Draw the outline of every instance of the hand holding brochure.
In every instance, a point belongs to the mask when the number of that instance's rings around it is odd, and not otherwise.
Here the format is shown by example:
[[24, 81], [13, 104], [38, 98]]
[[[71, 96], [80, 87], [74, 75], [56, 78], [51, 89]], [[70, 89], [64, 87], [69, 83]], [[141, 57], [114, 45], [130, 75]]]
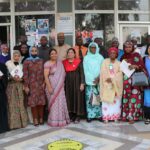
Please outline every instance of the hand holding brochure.
[[123, 60], [120, 65], [120, 68], [121, 70], [128, 78], [134, 73], [135, 69], [130, 70], [129, 67], [131, 64], [126, 62], [127, 61]]
[[19, 67], [21, 66], [16, 66], [16, 67], [13, 71], [12, 69], [11, 75], [12, 77], [19, 76], [19, 78], [22, 78], [23, 76], [23, 72], [21, 68]]

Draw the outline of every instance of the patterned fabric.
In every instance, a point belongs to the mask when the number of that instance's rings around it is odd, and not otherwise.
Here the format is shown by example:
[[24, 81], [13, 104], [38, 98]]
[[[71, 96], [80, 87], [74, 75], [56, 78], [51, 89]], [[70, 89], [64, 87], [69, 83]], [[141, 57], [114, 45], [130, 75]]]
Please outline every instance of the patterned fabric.
[[112, 104], [104, 102], [102, 102], [102, 114], [103, 116], [102, 115], [103, 120], [116, 120], [120, 119], [121, 113], [121, 98], [119, 97], [115, 97], [114, 102]]
[[52, 65], [49, 61], [45, 63], [44, 68], [50, 70], [49, 80], [51, 84], [51, 85], [54, 90], [53, 94], [50, 94], [47, 89], [47, 86], [46, 89], [46, 93], [48, 101], [48, 108], [49, 112], [48, 119], [48, 125], [56, 127], [61, 127], [66, 125], [70, 123], [70, 121], [67, 106], [65, 94], [64, 88], [65, 72], [63, 65], [61, 61], [57, 61], [57, 63]]
[[143, 113], [142, 109], [142, 105], [143, 99], [142, 101], [141, 91], [139, 87], [133, 86], [132, 85], [132, 81], [131, 76], [129, 79], [125, 74], [124, 76], [124, 81], [123, 85], [124, 89], [123, 95], [122, 114], [122, 120], [141, 120], [142, 118]]
[[24, 65], [23, 63], [24, 80], [24, 84], [26, 88], [27, 86], [30, 90], [30, 92], [28, 96], [28, 105], [32, 107], [34, 107], [38, 105], [45, 105], [45, 92], [43, 88], [44, 78], [44, 72], [43, 61], [40, 59], [38, 59], [33, 61], [31, 60], [25, 60]]
[[24, 97], [23, 88], [23, 84], [20, 82], [10, 81], [12, 82], [9, 82], [7, 90], [8, 104], [8, 115], [9, 125], [10, 129], [14, 129], [24, 127], [28, 126], [27, 125], [27, 113], [24, 106]]
[[86, 92], [85, 96], [86, 94], [85, 100], [86, 98], [86, 106], [87, 114], [87, 118], [91, 119], [92, 118], [100, 118], [102, 116], [101, 107], [102, 106], [93, 106], [90, 104], [90, 100], [91, 94], [94, 89], [95, 92], [96, 88], [97, 87], [88, 85], [86, 87]]
[[[132, 75], [129, 79], [126, 75], [124, 75], [123, 90], [124, 88], [123, 92], [122, 113], [122, 120], [126, 121], [127, 120], [141, 120], [143, 115], [142, 107], [143, 101], [141, 93], [141, 91], [140, 87], [134, 86], [132, 86]], [[132, 65], [137, 65], [141, 71], [142, 70], [145, 69], [142, 57], [137, 53], [125, 53], [122, 58], [121, 60], [125, 59], [126, 61]]]

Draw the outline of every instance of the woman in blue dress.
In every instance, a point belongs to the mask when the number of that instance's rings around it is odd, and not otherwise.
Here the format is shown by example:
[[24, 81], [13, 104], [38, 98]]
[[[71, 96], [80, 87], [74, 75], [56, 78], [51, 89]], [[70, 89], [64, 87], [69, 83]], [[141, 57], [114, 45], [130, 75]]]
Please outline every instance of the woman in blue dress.
[[102, 55], [99, 54], [99, 49], [98, 45], [94, 42], [93, 42], [89, 45], [88, 49], [88, 53], [87, 54], [84, 58], [83, 63], [85, 78], [86, 88], [85, 93], [87, 117], [87, 121], [90, 122], [93, 120], [91, 119], [100, 119], [102, 116], [101, 110], [101, 106], [99, 105], [93, 106], [91, 103], [91, 96], [93, 92], [97, 95], [99, 94], [99, 86], [98, 88], [99, 83], [100, 71], [101, 65], [104, 59]]

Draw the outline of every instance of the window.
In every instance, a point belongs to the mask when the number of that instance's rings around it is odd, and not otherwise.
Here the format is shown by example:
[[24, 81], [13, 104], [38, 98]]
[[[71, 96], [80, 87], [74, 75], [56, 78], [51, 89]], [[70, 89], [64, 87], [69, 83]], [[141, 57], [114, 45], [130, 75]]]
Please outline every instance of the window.
[[0, 12], [10, 12], [10, 0], [1, 0], [0, 3]]
[[10, 16], [0, 16], [0, 23], [10, 23]]
[[[39, 44], [39, 39], [40, 41], [41, 36], [46, 35], [49, 40], [49, 44], [52, 45], [55, 43], [55, 19], [54, 15], [31, 15], [29, 16], [16, 16], [15, 20], [16, 22], [16, 43], [20, 43], [19, 42], [18, 40], [20, 35], [27, 35], [28, 39], [29, 37], [30, 39], [28, 44], [32, 46], [32, 45]], [[41, 24], [39, 19], [41, 19], [43, 20], [43, 24]], [[41, 26], [41, 30], [39, 30], [39, 25]], [[48, 20], [45, 24], [45, 21], [44, 20]], [[46, 25], [46, 29], [45, 27]], [[32, 42], [34, 43], [31, 43]]]
[[54, 11], [55, 9], [55, 5], [54, 7], [55, 3], [55, 0], [23, 0], [25, 1], [19, 0], [15, 0], [15, 10], [16, 12], [31, 11]]
[[75, 9], [78, 10], [114, 10], [114, 0], [75, 0]]
[[93, 39], [97, 37], [102, 37], [104, 39], [104, 43], [108, 45], [111, 41], [111, 40], [114, 36], [114, 15], [112, 14], [76, 14], [75, 26], [76, 30], [76, 35], [80, 34], [81, 33], [85, 44], [89, 38]]
[[117, 9], [122, 10], [130, 10], [145, 11], [149, 11], [150, 9], [150, 0], [119, 0], [119, 7], [118, 5], [119, 8]]

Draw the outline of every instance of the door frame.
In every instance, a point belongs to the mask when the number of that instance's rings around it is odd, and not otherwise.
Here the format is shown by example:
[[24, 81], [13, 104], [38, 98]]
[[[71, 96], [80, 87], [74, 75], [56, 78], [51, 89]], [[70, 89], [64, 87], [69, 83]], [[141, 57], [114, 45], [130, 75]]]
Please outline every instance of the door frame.
[[121, 48], [122, 50], [123, 46], [123, 34], [122, 30], [123, 32], [123, 27], [147, 27], [148, 29], [148, 34], [150, 34], [150, 24], [148, 23], [143, 23], [145, 24], [141, 23], [119, 23], [119, 40], [120, 44], [119, 48]]

